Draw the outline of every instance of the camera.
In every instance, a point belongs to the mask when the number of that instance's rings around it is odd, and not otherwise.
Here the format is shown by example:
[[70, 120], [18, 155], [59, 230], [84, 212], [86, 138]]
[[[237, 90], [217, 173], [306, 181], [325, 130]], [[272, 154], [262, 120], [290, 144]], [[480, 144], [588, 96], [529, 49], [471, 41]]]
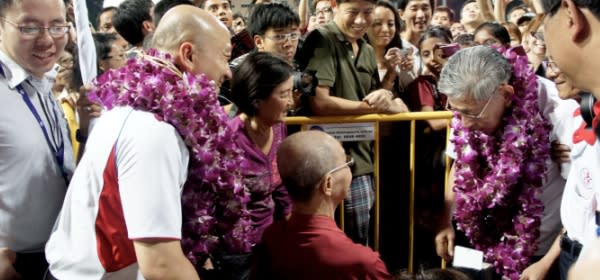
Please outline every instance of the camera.
[[300, 93], [304, 96], [315, 96], [315, 89], [318, 84], [318, 80], [315, 75], [316, 71], [305, 71], [303, 72], [297, 71], [293, 73], [293, 86], [294, 90]]

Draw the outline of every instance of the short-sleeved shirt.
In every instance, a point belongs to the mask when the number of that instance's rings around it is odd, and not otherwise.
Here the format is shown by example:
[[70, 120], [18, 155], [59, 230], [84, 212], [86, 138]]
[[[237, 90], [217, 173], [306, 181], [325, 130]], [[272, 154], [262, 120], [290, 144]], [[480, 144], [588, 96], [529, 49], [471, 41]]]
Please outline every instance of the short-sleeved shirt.
[[[358, 39], [359, 50], [358, 55], [354, 55], [351, 42], [347, 40], [334, 22], [330, 21], [309, 34], [303, 46], [301, 57], [298, 62], [305, 71], [314, 71], [319, 86], [331, 87], [330, 95], [354, 101], [361, 101], [372, 91], [380, 88], [379, 78], [374, 49], [363, 39]], [[353, 169], [353, 177], [373, 172], [373, 158], [371, 146], [372, 142], [363, 141], [361, 142], [344, 142], [345, 149], [354, 157], [356, 164]]]
[[55, 149], [63, 142], [64, 148], [64, 171], [69, 178], [74, 168], [73, 155], [66, 122], [62, 111], [53, 99], [51, 92], [52, 78], [47, 75], [41, 79], [35, 78], [0, 50], [0, 62], [3, 73], [0, 77], [0, 103], [2, 107], [0, 111], [0, 247], [5, 247], [18, 252], [42, 252], [60, 208], [67, 188], [67, 184], [57, 160], [47, 141], [42, 129], [30, 109], [17, 89], [17, 85], [21, 85], [46, 128], [51, 146]]
[[[562, 227], [560, 216], [560, 205], [565, 184], [565, 179], [561, 176], [559, 165], [548, 158], [546, 165], [546, 170], [540, 199], [544, 205], [544, 211], [541, 222], [540, 229], [540, 235], [537, 240], [538, 244], [538, 248], [534, 255], [537, 256], [543, 256], [549, 249]], [[561, 100], [558, 95], [558, 92], [554, 83], [544, 78], [538, 77], [538, 104], [542, 115], [553, 125], [549, 137], [550, 142], [559, 138], [559, 136], [568, 133], [570, 125], [569, 124], [571, 118], [566, 115], [573, 111], [578, 105], [571, 100]], [[449, 141], [446, 151], [447, 155], [452, 158], [456, 159], [457, 155], [453, 143]], [[450, 138], [455, 137], [452, 129]]]
[[180, 240], [181, 236], [182, 213], [181, 206], [181, 191], [186, 180], [189, 157], [188, 150], [175, 128], [168, 123], [160, 121], [151, 113], [134, 110], [129, 107], [117, 107], [102, 115], [88, 139], [85, 153], [71, 181], [62, 210], [46, 247], [46, 255], [52, 274], [59, 279], [103, 279], [113, 277], [117, 279], [144, 279], [139, 272], [133, 243], [135, 239], [154, 238]]
[[355, 243], [338, 228], [334, 220], [330, 217], [314, 215], [305, 215], [293, 213], [289, 220], [277, 222], [270, 226], [264, 233], [263, 240], [258, 250], [256, 265], [252, 275], [259, 279], [391, 279], [384, 262], [380, 258], [379, 254], [373, 251], [368, 247]]
[[[599, 208], [600, 200], [600, 174], [598, 171], [600, 168], [600, 142], [591, 128], [586, 128], [587, 125], [581, 116], [580, 107], [573, 112], [572, 118], [573, 128], [572, 133], [569, 133], [572, 142], [570, 147], [571, 167], [564, 190], [561, 205], [561, 216], [563, 225], [566, 230], [569, 237], [580, 242], [583, 246], [583, 251], [589, 250], [591, 247], [586, 245], [591, 244], [597, 239], [596, 228], [595, 211]], [[600, 113], [600, 103], [596, 103], [594, 109], [597, 115]], [[582, 252], [582, 257], [586, 252]]]

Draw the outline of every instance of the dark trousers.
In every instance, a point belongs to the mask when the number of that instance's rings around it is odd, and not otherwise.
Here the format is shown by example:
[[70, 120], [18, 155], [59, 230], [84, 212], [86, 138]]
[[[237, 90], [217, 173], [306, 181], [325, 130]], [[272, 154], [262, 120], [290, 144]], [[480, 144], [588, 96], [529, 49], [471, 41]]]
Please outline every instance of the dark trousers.
[[560, 276], [560, 280], [567, 280], [567, 276], [569, 268], [576, 262], [578, 258], [582, 248], [582, 244], [577, 241], [570, 239], [566, 234], [561, 237], [561, 250], [559, 258]]
[[15, 270], [21, 275], [22, 279], [27, 280], [43, 280], [48, 269], [48, 264], [46, 260], [44, 252], [38, 252], [36, 253], [17, 253], [17, 257], [14, 266]]
[[211, 270], [197, 269], [201, 278], [207, 280], [245, 280], [249, 278], [250, 273], [253, 263], [253, 254], [250, 253], [246, 254], [237, 254], [213, 256], [210, 260], [215, 268]]

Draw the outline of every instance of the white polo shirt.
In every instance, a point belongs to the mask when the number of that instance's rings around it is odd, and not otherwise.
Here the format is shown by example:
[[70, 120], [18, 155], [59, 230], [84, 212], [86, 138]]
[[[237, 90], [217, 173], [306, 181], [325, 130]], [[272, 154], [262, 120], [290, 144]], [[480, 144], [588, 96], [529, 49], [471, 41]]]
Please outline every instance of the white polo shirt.
[[[581, 256], [585, 255], [586, 249], [589, 250], [589, 246], [585, 246], [597, 239], [596, 230], [595, 212], [598, 208], [598, 200], [600, 196], [600, 143], [592, 130], [583, 131], [584, 120], [579, 113], [579, 107], [574, 112], [571, 118], [573, 125], [573, 130], [568, 134], [571, 138], [571, 167], [563, 195], [561, 206], [561, 216], [563, 224], [569, 237], [578, 241], [584, 245]], [[574, 133], [578, 133], [581, 137], [575, 137]]]
[[0, 75], [0, 103], [2, 107], [0, 111], [0, 247], [5, 247], [18, 252], [42, 252], [63, 201], [67, 186], [53, 152], [49, 146], [40, 125], [16, 88], [21, 84], [47, 130], [52, 146], [56, 147], [62, 138], [64, 146], [64, 169], [69, 177], [74, 169], [73, 155], [66, 121], [59, 106], [53, 100], [51, 92], [52, 81], [46, 76], [41, 80], [34, 77], [0, 50], [0, 62], [4, 75]]
[[151, 113], [133, 110], [129, 107], [117, 107], [103, 114], [88, 139], [85, 153], [73, 177], [55, 228], [46, 247], [46, 255], [52, 274], [59, 279], [144, 279], [139, 272], [132, 240], [146, 238], [181, 239], [181, 191], [186, 180], [189, 157], [188, 150], [174, 127], [167, 123], [160, 121]]

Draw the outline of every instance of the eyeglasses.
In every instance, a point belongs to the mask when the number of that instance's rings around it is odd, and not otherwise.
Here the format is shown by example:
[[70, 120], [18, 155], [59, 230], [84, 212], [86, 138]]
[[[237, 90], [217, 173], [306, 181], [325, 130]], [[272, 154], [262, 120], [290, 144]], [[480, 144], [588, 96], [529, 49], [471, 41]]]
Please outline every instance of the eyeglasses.
[[28, 26], [14, 23], [10, 21], [3, 17], [1, 19], [5, 22], [15, 27], [19, 30], [21, 34], [27, 37], [33, 38], [39, 36], [43, 30], [47, 30], [50, 35], [55, 38], [60, 38], [68, 33], [70, 26], [68, 25], [57, 25], [48, 27], [38, 26]]
[[285, 34], [276, 34], [272, 36], [265, 36], [265, 37], [277, 42], [284, 42], [288, 39], [292, 41], [298, 40], [300, 36], [300, 32], [296, 31], [293, 32]]
[[343, 164], [339, 166], [332, 169], [325, 174], [325, 176], [332, 174], [340, 170], [341, 170], [347, 166], [350, 167], [354, 166], [355, 162], [353, 158], [351, 157], [352, 156], [346, 155], [346, 162]]
[[319, 10], [315, 10], [314, 14], [315, 16], [321, 14], [326, 15], [324, 14], [329, 14], [333, 12], [333, 9], [330, 7], [326, 7], [324, 8], [323, 8]]
[[480, 112], [481, 113], [475, 114], [471, 114], [460, 111], [455, 108], [454, 109], [448, 100], [446, 104], [446, 109], [449, 111], [455, 112], [459, 114], [463, 117], [465, 117], [471, 119], [482, 119], [489, 105], [496, 95], [497, 94], [493, 94], [488, 100]]

